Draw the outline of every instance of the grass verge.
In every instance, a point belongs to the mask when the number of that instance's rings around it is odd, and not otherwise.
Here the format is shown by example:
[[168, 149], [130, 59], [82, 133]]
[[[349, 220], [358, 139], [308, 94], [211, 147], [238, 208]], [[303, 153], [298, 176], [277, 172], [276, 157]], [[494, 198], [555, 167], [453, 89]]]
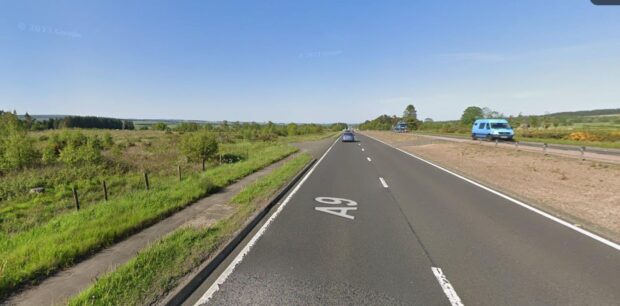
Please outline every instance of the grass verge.
[[[601, 148], [620, 149], [620, 142], [602, 141], [584, 141], [570, 140], [550, 138], [541, 138], [523, 137], [517, 135], [515, 138], [516, 141], [530, 142], [543, 143], [565, 145], [581, 146]], [[465, 138], [470, 139], [471, 135], [470, 134], [456, 133], [443, 133], [427, 131], [422, 131], [420, 132], [414, 132], [413, 134], [437, 136], [456, 137], [461, 138]]]
[[297, 174], [311, 159], [310, 155], [302, 154], [244, 189], [230, 201], [237, 206], [236, 212], [229, 218], [221, 221], [207, 229], [186, 228], [178, 230], [141, 252], [126, 264], [99, 279], [96, 283], [70, 300], [68, 305], [137, 305], [152, 304], [178, 285], [181, 278], [209, 257], [216, 249], [236, 232], [257, 209], [256, 203], [269, 197]]
[[73, 265], [81, 259], [98, 251], [141, 229], [153, 224], [210, 193], [293, 153], [298, 149], [282, 144], [278, 144], [260, 149], [247, 160], [233, 164], [227, 164], [211, 169], [204, 173], [191, 175], [182, 181], [163, 186], [149, 191], [135, 191], [109, 201], [89, 206], [79, 211], [60, 215], [42, 225], [21, 233], [0, 240], [0, 298], [4, 298], [24, 284], [33, 283], [63, 268]]

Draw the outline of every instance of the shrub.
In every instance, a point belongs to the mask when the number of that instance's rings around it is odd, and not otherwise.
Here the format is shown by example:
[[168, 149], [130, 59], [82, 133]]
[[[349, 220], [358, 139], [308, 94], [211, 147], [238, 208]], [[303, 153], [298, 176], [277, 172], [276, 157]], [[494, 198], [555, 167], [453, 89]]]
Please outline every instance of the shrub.
[[186, 155], [189, 160], [196, 161], [202, 161], [204, 166], [204, 162], [212, 158], [216, 153], [218, 149], [218, 143], [215, 138], [211, 133], [203, 132], [196, 132], [194, 133], [190, 133], [184, 134], [181, 143], [181, 148], [182, 152]]

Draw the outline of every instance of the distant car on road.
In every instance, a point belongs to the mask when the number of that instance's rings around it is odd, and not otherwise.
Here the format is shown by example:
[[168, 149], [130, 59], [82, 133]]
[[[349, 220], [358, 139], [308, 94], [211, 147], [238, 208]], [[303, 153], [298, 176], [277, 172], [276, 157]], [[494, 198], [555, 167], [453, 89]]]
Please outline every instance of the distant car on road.
[[345, 131], [342, 135], [341, 139], [343, 143], [344, 142], [355, 142], [355, 137], [353, 132], [349, 131]]
[[395, 125], [393, 127], [393, 131], [399, 133], [405, 133], [408, 131], [406, 122], [402, 121], [400, 121]]
[[471, 137], [475, 140], [481, 138], [491, 140], [499, 139], [508, 140], [512, 140], [514, 136], [514, 132], [507, 120], [503, 119], [479, 119], [474, 122], [472, 128], [472, 132]]

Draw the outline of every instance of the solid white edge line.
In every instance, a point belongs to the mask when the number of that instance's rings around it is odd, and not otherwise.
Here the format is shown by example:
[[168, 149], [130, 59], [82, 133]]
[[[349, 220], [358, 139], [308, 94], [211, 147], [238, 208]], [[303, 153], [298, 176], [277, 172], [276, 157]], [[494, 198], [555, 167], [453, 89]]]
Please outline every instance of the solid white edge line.
[[219, 289], [219, 286], [223, 284], [236, 267], [241, 262], [258, 240], [265, 232], [269, 226], [279, 214], [316, 168], [327, 154], [328, 154], [334, 145], [338, 142], [339, 138], [335, 141], [314, 165], [297, 184], [291, 192], [287, 196], [277, 209], [262, 226], [234, 259], [220, 275], [199, 300], [195, 304], [195, 306], [206, 304]]
[[372, 161], [370, 157], [367, 157], [367, 159], [370, 163]]
[[462, 306], [464, 305], [456, 292], [441, 269], [436, 267], [431, 267], [432, 270], [436, 278], [450, 302], [452, 306]]
[[393, 146], [374, 137], [368, 135], [364, 135], [399, 151], [437, 168], [443, 171], [453, 175], [474, 185], [485, 190], [512, 202], [551, 220], [556, 222], [582, 234], [600, 242], [617, 250], [620, 251], [620, 244], [614, 242], [584, 229], [576, 226], [571, 223], [543, 211], [518, 200], [504, 194], [458, 174], [415, 155], [414, 154]]
[[386, 182], [383, 177], [379, 177], [379, 179], [384, 188], [388, 188], [388, 186]]

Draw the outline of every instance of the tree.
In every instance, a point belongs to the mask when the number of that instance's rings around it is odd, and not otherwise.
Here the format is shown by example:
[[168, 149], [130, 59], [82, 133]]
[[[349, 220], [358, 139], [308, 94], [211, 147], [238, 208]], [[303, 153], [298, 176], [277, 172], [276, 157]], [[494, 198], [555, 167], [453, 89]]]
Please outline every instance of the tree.
[[410, 104], [411, 105], [408, 105], [403, 113], [403, 119], [406, 120], [411, 118], [417, 121], [417, 112], [414, 106]]
[[211, 133], [205, 132], [196, 132], [184, 134], [181, 143], [181, 149], [188, 159], [192, 161], [196, 161], [200, 160], [202, 162], [202, 166], [203, 172], [205, 169], [205, 162], [208, 160], [213, 158], [218, 150], [218, 143], [215, 138]]
[[483, 111], [480, 107], [474, 106], [470, 106], [465, 109], [462, 115], [460, 120], [462, 124], [467, 126], [472, 125], [475, 120], [481, 118], [483, 118]]
[[293, 123], [291, 123], [287, 125], [287, 135], [289, 136], [293, 136], [298, 134], [298, 128], [297, 124]]
[[166, 123], [162, 122], [156, 122], [152, 127], [153, 130], [157, 130], [162, 131], [166, 130], [168, 127]]
[[24, 120], [25, 128], [28, 130], [30, 130], [33, 126], [35, 120], [26, 112], [24, 116]]
[[484, 107], [482, 110], [484, 118], [500, 118], [504, 117], [504, 115], [487, 107]]
[[417, 130], [418, 126], [419, 126], [419, 122], [417, 119], [417, 112], [414, 106], [410, 104], [406, 108], [403, 113], [403, 119], [407, 125], [408, 130]]
[[12, 114], [7, 112], [0, 115], [0, 170], [9, 170], [22, 168], [33, 164], [37, 158], [38, 153], [35, 149], [33, 139], [28, 136], [26, 131], [20, 122], [15, 112]]

